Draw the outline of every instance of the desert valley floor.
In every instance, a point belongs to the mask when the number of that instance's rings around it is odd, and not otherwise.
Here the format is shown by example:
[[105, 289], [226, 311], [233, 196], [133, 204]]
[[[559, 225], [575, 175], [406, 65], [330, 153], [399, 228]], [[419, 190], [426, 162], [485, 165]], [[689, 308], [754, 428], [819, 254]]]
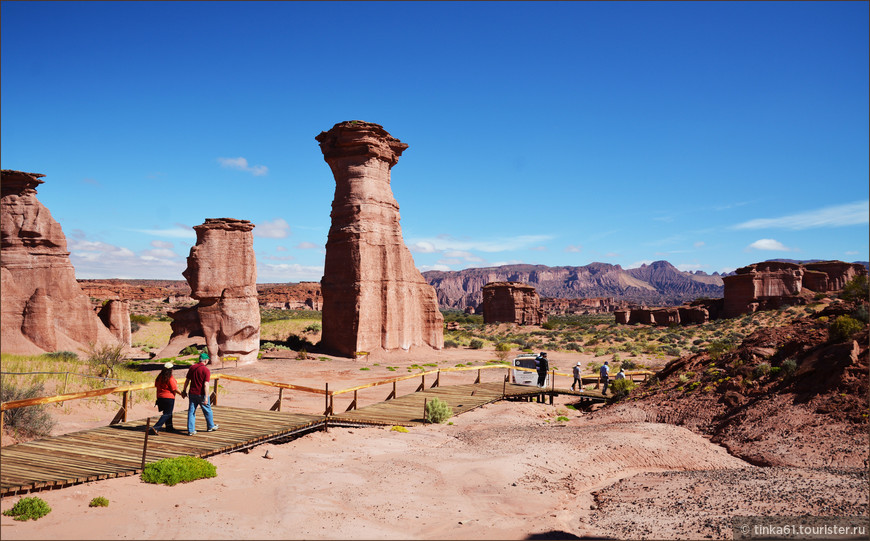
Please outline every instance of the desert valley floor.
[[[143, 483], [137, 475], [37, 493], [53, 510], [39, 521], [21, 522], [2, 516], [3, 539], [508, 539], [585, 537], [671, 539], [732, 538], [731, 517], [776, 515], [867, 516], [868, 483], [865, 464], [831, 462], [824, 467], [790, 466], [758, 467], [730, 454], [725, 448], [684, 427], [647, 421], [651, 416], [627, 403], [585, 413], [565, 407], [570, 397], [558, 397], [554, 405], [522, 402], [497, 402], [451, 419], [452, 424], [413, 427], [406, 434], [383, 428], [332, 428], [283, 443], [262, 444], [250, 450], [212, 457], [218, 477], [170, 487]], [[380, 379], [359, 370], [364, 364], [353, 360], [287, 359], [264, 360], [245, 366], [214, 367], [215, 371], [318, 387], [328, 381], [333, 389]], [[107, 424], [115, 411], [106, 405], [79, 401], [52, 408], [57, 434]], [[414, 351], [367, 360], [397, 366], [400, 372], [415, 363], [493, 359], [492, 351], [448, 350], [435, 353]], [[267, 409], [278, 394], [271, 388], [228, 382], [219, 400], [226, 405]], [[322, 397], [295, 392], [282, 409], [308, 413], [322, 412]], [[578, 353], [553, 353], [554, 363], [566, 366], [592, 358]], [[157, 414], [152, 403], [136, 402], [129, 418], [143, 418]], [[360, 395], [361, 405], [384, 399], [384, 387]], [[98, 495], [110, 500], [109, 508], [90, 508], [87, 504]], [[13, 496], [2, 499], [2, 510], [9, 509], [20, 497]], [[469, 373], [462, 374], [455, 383], [468, 383]]]

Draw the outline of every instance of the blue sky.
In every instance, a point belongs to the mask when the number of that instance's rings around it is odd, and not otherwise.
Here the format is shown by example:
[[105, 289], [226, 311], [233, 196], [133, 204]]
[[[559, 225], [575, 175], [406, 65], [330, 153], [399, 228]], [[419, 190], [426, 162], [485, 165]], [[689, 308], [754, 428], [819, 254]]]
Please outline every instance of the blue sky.
[[724, 272], [769, 258], [868, 260], [868, 118], [868, 2], [240, 2], [4, 2], [0, 3], [2, 167], [46, 174], [38, 196], [62, 225], [78, 278], [180, 278], [195, 237], [191, 228], [208, 218], [229, 217], [253, 221], [260, 283], [321, 279], [335, 181], [313, 137], [344, 120], [376, 122], [409, 146], [392, 171], [392, 187], [400, 208], [404, 238], [421, 272], [523, 263], [557, 266], [607, 262], [629, 268], [664, 258], [682, 270]]

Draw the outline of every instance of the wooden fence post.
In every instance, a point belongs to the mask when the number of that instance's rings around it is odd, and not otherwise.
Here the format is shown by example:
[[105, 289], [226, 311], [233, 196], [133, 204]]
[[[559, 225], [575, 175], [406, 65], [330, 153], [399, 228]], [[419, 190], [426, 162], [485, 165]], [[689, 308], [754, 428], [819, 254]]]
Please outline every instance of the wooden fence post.
[[283, 393], [284, 389], [283, 388], [279, 388], [279, 396], [276, 402], [270, 409], [270, 411], [276, 411], [280, 412], [281, 404], [283, 397]]
[[436, 387], [440, 387], [440, 368], [437, 372], [436, 377], [436, 379], [432, 386], [433, 388]]
[[508, 380], [508, 375], [505, 375], [503, 385], [503, 394], [502, 396], [503, 400], [506, 395], [506, 384]]
[[325, 385], [325, 406], [324, 415], [329, 415], [329, 398], [328, 381]]
[[427, 403], [427, 398], [424, 398], [423, 416], [423, 420], [425, 424], [427, 421], [426, 417]]
[[479, 384], [481, 380], [481, 369], [478, 369], [478, 371], [476, 379], [474, 383], [477, 384]]

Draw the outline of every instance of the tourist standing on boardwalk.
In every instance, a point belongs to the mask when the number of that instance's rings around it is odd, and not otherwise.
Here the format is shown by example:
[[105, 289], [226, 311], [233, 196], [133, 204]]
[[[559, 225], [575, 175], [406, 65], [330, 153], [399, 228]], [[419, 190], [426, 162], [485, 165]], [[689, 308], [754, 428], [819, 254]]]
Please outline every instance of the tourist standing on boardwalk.
[[615, 377], [616, 380], [625, 379], [625, 373], [623, 368], [620, 368], [620, 369], [616, 376]]
[[600, 371], [600, 379], [603, 384], [603, 389], [602, 394], [607, 395], [607, 389], [609, 378], [609, 361], [605, 361], [603, 365], [601, 366]]
[[[209, 392], [210, 371], [205, 365], [202, 355], [200, 358], [188, 371], [182, 393], [182, 397], [189, 396], [188, 422], [188, 434], [192, 436], [196, 434], [195, 423], [195, 413], [197, 407], [201, 407], [207, 424], [207, 429], [209, 432], [217, 430], [219, 426], [214, 424], [212, 411], [210, 405], [208, 396]], [[187, 393], [189, 387], [190, 391], [189, 395]]]
[[157, 435], [161, 427], [165, 424], [168, 430], [174, 432], [175, 430], [172, 417], [174, 409], [175, 399], [175, 395], [181, 395], [177, 387], [177, 382], [172, 373], [174, 366], [171, 362], [167, 362], [155, 380], [156, 396], [156, 404], [158, 409], [162, 414], [154, 426], [150, 429], [149, 434], [153, 435]]
[[571, 386], [571, 391], [575, 390], [575, 385], [579, 386], [577, 390], [583, 391], [581, 376], [581, 362], [578, 361], [572, 370], [574, 380]]
[[211, 364], [211, 363], [207, 350], [203, 350], [200, 354], [199, 359], [199, 361], [204, 362], [204, 364]]
[[538, 380], [538, 387], [544, 387], [548, 370], [549, 372], [549, 365], [546, 352], [541, 352], [538, 358], [537, 366]]

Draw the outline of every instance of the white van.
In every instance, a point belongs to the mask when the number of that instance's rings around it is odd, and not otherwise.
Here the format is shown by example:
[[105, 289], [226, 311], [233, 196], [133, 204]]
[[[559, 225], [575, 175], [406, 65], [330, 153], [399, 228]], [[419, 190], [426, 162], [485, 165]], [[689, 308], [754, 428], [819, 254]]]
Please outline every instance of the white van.
[[[536, 371], [536, 360], [538, 356], [534, 354], [524, 354], [516, 357], [513, 362], [513, 366], [532, 369], [534, 371], [516, 370], [512, 370], [514, 383], [522, 385], [537, 386], [538, 379], [538, 375]], [[549, 372], [545, 380], [544, 386], [547, 386], [549, 378]]]

